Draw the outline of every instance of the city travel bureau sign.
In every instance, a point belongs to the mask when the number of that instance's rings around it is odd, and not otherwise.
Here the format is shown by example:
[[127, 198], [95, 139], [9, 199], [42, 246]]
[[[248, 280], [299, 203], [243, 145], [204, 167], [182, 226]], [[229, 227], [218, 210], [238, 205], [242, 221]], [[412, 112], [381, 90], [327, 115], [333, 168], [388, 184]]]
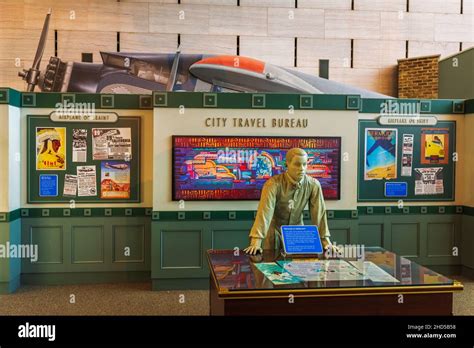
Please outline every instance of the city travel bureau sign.
[[274, 118], [260, 117], [254, 118], [232, 117], [209, 117], [204, 119], [204, 123], [206, 127], [215, 128], [223, 128], [227, 127], [240, 128], [308, 128], [308, 118]]
[[399, 115], [380, 115], [378, 119], [378, 124], [388, 126], [392, 125], [421, 126], [433, 126], [437, 124], [437, 118], [433, 116], [406, 115], [403, 116]]

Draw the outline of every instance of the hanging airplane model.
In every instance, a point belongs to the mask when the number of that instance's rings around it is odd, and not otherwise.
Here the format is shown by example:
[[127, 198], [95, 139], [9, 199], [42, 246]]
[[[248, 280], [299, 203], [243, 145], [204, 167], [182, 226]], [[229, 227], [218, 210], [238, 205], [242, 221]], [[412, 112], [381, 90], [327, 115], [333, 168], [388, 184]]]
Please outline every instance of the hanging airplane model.
[[307, 74], [287, 68], [281, 67], [252, 58], [234, 55], [181, 54], [179, 48], [175, 54], [148, 53], [100, 52], [103, 64], [76, 62], [65, 62], [57, 57], [51, 57], [44, 72], [40, 72], [40, 64], [45, 47], [51, 11], [46, 16], [32, 68], [18, 73], [27, 83], [27, 91], [34, 91], [36, 85], [43, 92], [72, 92], [138, 94], [148, 94], [154, 91], [246, 92], [269, 92], [323, 94], [358, 94], [365, 98], [388, 98], [385, 95]]

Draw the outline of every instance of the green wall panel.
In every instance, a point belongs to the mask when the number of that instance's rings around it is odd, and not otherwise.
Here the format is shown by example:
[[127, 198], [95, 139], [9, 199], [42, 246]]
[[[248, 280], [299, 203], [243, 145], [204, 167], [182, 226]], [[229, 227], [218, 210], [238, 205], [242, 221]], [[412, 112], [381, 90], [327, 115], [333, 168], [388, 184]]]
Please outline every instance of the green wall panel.
[[212, 249], [232, 249], [236, 248], [243, 249], [247, 247], [249, 243], [249, 230], [247, 229], [238, 230], [232, 229], [216, 229], [212, 231]]
[[161, 266], [163, 269], [186, 268], [196, 268], [201, 269], [203, 265], [202, 230], [185, 230], [173, 231], [163, 230], [161, 233], [161, 261], [162, 259]]
[[472, 269], [474, 269], [474, 216], [462, 215], [462, 232], [460, 252], [461, 257], [463, 265]]
[[[128, 241], [132, 245], [142, 245], [149, 246], [151, 238], [151, 217], [90, 217], [86, 218], [70, 217], [59, 218], [53, 217], [44, 217], [40, 218], [22, 218], [22, 243], [31, 243], [31, 230], [48, 231], [53, 227], [62, 231], [61, 240], [53, 234], [54, 246], [52, 253], [56, 259], [59, 252], [63, 252], [63, 263], [33, 263], [23, 260], [22, 267], [22, 274], [34, 274], [41, 273], [46, 275], [57, 273], [110, 272], [141, 272], [150, 270], [151, 256], [150, 247], [141, 248], [141, 252], [133, 254], [134, 262], [116, 262], [114, 254], [116, 246], [123, 242]], [[47, 235], [43, 234], [39, 248], [40, 260], [42, 254], [43, 246], [47, 244]], [[137, 236], [138, 242], [132, 239], [133, 231], [143, 231]], [[114, 238], [113, 227], [118, 227], [118, 233]], [[51, 280], [55, 279], [52, 275]]]
[[333, 243], [342, 244], [346, 244], [350, 243], [350, 231], [351, 230], [347, 229], [335, 228], [337, 229], [332, 229], [330, 230], [331, 236], [331, 240]]
[[430, 257], [448, 256], [452, 256], [453, 247], [456, 246], [455, 229], [454, 223], [427, 223], [427, 256]]
[[383, 242], [384, 224], [378, 223], [374, 224], [359, 224], [359, 244], [367, 246], [376, 246], [383, 247]]
[[[113, 261], [116, 262], [130, 263], [139, 262], [144, 262], [145, 258], [145, 229], [143, 225], [132, 226], [122, 225], [124, 226], [114, 225], [113, 228], [113, 246], [114, 250]], [[150, 247], [147, 244], [146, 248]]]
[[417, 223], [392, 223], [391, 229], [392, 237], [392, 250], [396, 253], [401, 256], [412, 257], [418, 257], [420, 253], [420, 225]]
[[72, 226], [72, 263], [76, 264], [85, 263], [104, 263], [104, 233], [103, 226]]
[[31, 226], [29, 230], [29, 242], [38, 246], [38, 257], [37, 264], [61, 264], [64, 262], [63, 253], [63, 226], [53, 225], [48, 226]]

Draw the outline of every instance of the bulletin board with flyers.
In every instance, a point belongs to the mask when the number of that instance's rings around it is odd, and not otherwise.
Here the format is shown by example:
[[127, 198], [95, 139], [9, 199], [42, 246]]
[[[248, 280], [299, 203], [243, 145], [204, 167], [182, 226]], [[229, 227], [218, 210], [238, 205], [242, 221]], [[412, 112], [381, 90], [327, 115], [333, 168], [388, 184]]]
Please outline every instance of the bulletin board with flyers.
[[455, 201], [455, 169], [456, 121], [439, 121], [434, 125], [428, 126], [380, 125], [376, 120], [359, 120], [358, 179], [358, 202], [397, 201]]
[[27, 116], [27, 203], [68, 202], [72, 200], [79, 202], [110, 203], [140, 202], [140, 117], [119, 117], [117, 121], [112, 123], [90, 122], [52, 122], [48, 116], [35, 116]]

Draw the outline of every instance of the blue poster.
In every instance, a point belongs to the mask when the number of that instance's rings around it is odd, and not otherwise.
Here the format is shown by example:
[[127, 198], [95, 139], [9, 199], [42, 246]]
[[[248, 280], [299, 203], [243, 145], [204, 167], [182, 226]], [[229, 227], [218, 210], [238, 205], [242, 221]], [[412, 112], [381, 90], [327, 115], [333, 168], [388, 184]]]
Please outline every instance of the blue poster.
[[364, 176], [364, 180], [379, 180], [384, 179], [389, 180], [397, 178], [397, 129], [373, 128], [367, 128], [365, 131], [365, 153]]
[[315, 254], [322, 253], [323, 250], [317, 226], [311, 225], [286, 225], [281, 227], [283, 242], [285, 253], [290, 254]]
[[46, 174], [41, 174], [39, 177], [39, 196], [42, 197], [57, 197], [58, 195], [58, 175]]
[[407, 182], [385, 182], [385, 197], [407, 197]]

